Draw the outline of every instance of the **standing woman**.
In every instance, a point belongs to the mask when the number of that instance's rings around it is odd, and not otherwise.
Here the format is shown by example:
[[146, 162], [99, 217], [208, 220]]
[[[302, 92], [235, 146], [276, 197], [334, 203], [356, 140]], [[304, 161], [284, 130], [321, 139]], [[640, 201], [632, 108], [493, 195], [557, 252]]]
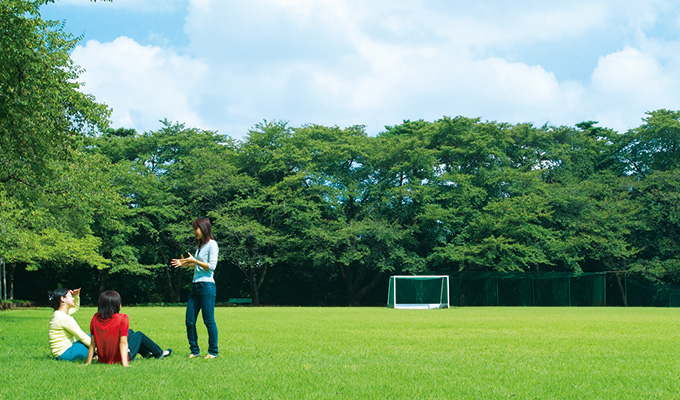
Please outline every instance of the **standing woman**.
[[219, 248], [212, 235], [211, 222], [206, 218], [197, 218], [192, 224], [197, 243], [195, 257], [188, 253], [188, 258], [173, 259], [170, 264], [176, 267], [189, 267], [194, 269], [192, 288], [188, 299], [185, 319], [187, 330], [187, 335], [191, 353], [189, 358], [200, 357], [200, 351], [196, 327], [196, 322], [200, 310], [208, 332], [209, 340], [208, 353], [205, 358], [210, 359], [218, 357], [218, 331], [214, 316], [214, 311], [216, 295], [216, 287], [214, 279], [214, 272], [217, 265]]

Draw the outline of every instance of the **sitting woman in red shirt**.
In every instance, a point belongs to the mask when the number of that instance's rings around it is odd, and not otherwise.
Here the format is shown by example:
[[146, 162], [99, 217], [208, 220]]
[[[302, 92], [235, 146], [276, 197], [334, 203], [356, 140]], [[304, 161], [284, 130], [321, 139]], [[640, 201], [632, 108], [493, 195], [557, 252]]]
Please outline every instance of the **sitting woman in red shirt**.
[[98, 355], [98, 362], [112, 364], [119, 363], [126, 367], [134, 360], [137, 354], [141, 354], [146, 358], [153, 357], [161, 359], [173, 353], [171, 349], [164, 351], [154, 342], [141, 332], [135, 332], [129, 329], [129, 319], [127, 315], [119, 313], [122, 303], [120, 295], [116, 291], [110, 290], [102, 293], [99, 298], [98, 305], [98, 312], [94, 314], [90, 323], [91, 339], [86, 365], [90, 364], [96, 351]]

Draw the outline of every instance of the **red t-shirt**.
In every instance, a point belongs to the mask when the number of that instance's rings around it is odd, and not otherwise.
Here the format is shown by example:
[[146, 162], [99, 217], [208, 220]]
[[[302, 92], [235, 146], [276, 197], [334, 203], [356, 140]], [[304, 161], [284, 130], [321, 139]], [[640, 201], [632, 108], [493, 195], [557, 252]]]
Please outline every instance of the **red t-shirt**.
[[[91, 320], [90, 327], [91, 335], [97, 349], [98, 363], [107, 363], [111, 364], [118, 363], [122, 363], [119, 344], [120, 344], [120, 337], [124, 336], [128, 336], [129, 324], [129, 319], [127, 315], [118, 313], [114, 314], [111, 318], [105, 320], [100, 318], [96, 312]], [[126, 353], [125, 357], [129, 357]]]

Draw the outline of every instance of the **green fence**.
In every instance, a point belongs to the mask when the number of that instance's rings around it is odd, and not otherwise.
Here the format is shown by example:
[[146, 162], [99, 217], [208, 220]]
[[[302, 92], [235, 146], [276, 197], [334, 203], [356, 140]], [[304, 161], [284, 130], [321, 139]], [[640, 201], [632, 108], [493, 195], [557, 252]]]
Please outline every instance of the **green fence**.
[[639, 306], [680, 307], [680, 287], [650, 281], [640, 276], [617, 272], [597, 272], [576, 274], [567, 272], [512, 272], [508, 273], [477, 271], [452, 272], [448, 271], [438, 271], [433, 273], [450, 276], [450, 302], [452, 306]]

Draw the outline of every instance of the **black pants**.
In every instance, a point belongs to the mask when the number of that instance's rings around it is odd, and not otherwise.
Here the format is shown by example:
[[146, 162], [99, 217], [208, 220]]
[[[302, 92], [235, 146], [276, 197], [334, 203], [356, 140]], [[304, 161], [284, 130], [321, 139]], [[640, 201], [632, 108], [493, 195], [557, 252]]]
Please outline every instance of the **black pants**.
[[130, 361], [134, 360], [137, 354], [141, 354], [145, 358], [152, 357], [159, 358], [163, 354], [163, 350], [154, 342], [143, 333], [139, 331], [135, 332], [131, 328], [128, 332], [128, 348], [130, 357]]

